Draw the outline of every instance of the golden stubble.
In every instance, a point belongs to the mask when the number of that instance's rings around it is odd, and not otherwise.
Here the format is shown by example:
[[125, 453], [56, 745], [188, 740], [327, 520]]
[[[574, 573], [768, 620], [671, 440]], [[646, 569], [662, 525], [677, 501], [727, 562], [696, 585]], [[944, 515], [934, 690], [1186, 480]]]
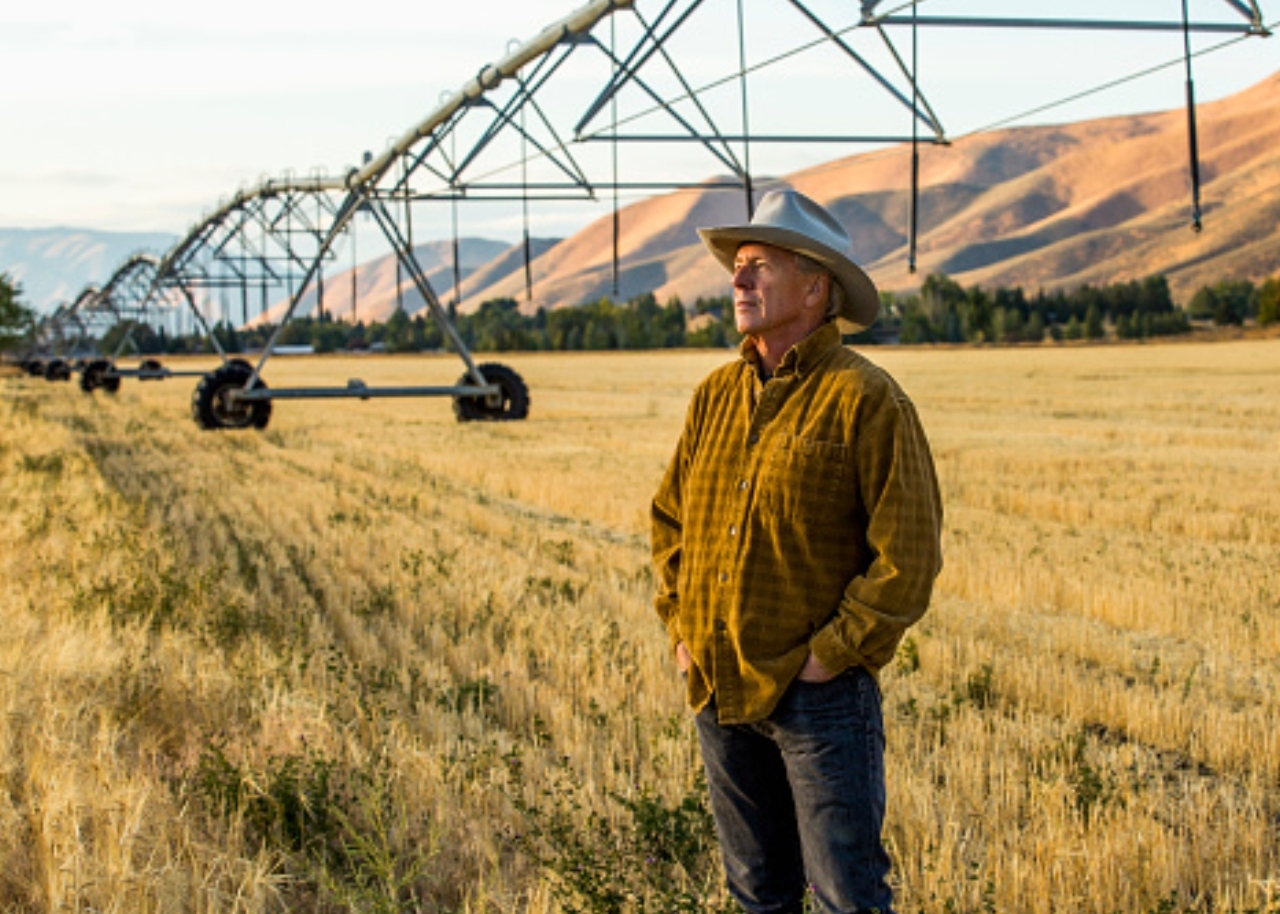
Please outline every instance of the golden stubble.
[[[583, 829], [627, 825], [611, 797], [646, 790], [675, 803], [695, 790], [697, 747], [650, 598], [646, 513], [697, 381], [732, 352], [665, 353], [507, 356], [533, 393], [527, 422], [456, 424], [447, 400], [279, 401], [265, 433], [202, 433], [188, 417], [192, 379], [126, 384], [114, 398], [11, 375], [0, 382], [0, 702], [3, 706], [0, 905], [11, 910], [242, 911], [377, 909], [305, 843], [264, 839], [263, 810], [276, 810], [286, 763], [302, 782], [342, 785], [309, 801], [327, 804], [333, 836], [379, 840], [345, 861], [381, 875], [382, 896], [412, 897], [425, 910], [554, 911], [555, 885], [512, 838], [528, 825], [514, 805], [568, 797]], [[933, 607], [884, 674], [890, 796], [888, 830], [901, 911], [1273, 911], [1280, 858], [1280, 399], [1280, 340], [1197, 345], [866, 351], [914, 397], [933, 443], [946, 505], [945, 563]], [[462, 371], [456, 358], [273, 358], [265, 374], [270, 385], [450, 384]]]

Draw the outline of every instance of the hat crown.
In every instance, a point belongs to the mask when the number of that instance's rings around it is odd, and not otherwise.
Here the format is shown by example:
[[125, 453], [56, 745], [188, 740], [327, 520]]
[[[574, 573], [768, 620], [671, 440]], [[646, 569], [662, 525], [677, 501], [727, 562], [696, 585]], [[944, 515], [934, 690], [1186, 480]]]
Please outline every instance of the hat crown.
[[751, 222], [753, 226], [777, 228], [805, 236], [822, 245], [847, 256], [851, 256], [851, 240], [844, 228], [828, 211], [803, 194], [792, 189], [771, 191], [762, 197]]
[[853, 259], [851, 237], [832, 213], [803, 194], [791, 189], [770, 191], [762, 197], [749, 224], [698, 229], [700, 238], [717, 261], [731, 274], [735, 272], [736, 253], [741, 245], [749, 243], [765, 244], [802, 254], [818, 263], [829, 271], [844, 293], [844, 300], [839, 305], [839, 317], [858, 327], [869, 327], [875, 320], [880, 308], [879, 296], [874, 284]]

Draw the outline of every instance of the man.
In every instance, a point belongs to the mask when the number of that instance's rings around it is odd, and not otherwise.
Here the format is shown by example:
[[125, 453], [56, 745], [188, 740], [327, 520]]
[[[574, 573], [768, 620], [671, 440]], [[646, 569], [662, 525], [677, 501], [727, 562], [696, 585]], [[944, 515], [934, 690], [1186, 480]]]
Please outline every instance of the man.
[[736, 326], [744, 335], [740, 358], [713, 372], [695, 391], [675, 454], [652, 504], [652, 548], [660, 582], [655, 606], [667, 628], [677, 665], [687, 679], [730, 892], [750, 914], [800, 914], [807, 885], [823, 912], [891, 911], [888, 858], [880, 840], [885, 804], [882, 721], [876, 672], [891, 660], [904, 631], [925, 613], [940, 562], [941, 506], [931, 454], [911, 401], [886, 373], [842, 345], [839, 321], [866, 328], [880, 308], [875, 286], [851, 258], [849, 237], [832, 215], [805, 196], [790, 190], [767, 194], [749, 225], [699, 230], [706, 247], [732, 274]]

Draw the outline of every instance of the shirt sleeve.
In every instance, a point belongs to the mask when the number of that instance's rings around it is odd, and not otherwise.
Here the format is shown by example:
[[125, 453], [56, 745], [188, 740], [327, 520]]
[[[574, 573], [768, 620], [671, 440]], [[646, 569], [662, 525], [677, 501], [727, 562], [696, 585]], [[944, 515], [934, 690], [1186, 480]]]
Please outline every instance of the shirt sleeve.
[[696, 394], [690, 405], [684, 428], [672, 458], [651, 505], [651, 540], [652, 558], [657, 578], [655, 610], [667, 629], [672, 649], [682, 640], [678, 628], [679, 600], [678, 585], [682, 552], [682, 505], [683, 483], [692, 458], [692, 443], [696, 438], [694, 418], [697, 399]]
[[890, 661], [906, 629], [920, 619], [928, 607], [935, 579], [942, 568], [941, 538], [943, 514], [932, 453], [912, 402], [900, 391], [891, 388], [858, 427], [855, 454], [860, 492], [867, 516], [866, 541], [873, 557], [865, 572], [849, 581], [835, 617], [813, 635], [809, 648], [821, 665], [833, 674], [858, 664], [876, 672]]

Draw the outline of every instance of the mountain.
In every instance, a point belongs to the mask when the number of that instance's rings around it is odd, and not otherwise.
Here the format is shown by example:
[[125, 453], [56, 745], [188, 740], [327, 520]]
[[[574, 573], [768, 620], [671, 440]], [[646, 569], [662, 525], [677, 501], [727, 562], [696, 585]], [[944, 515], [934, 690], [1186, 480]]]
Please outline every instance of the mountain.
[[[1227, 278], [1259, 281], [1280, 272], [1280, 77], [1278, 73], [1235, 95], [1197, 107], [1203, 231], [1192, 232], [1186, 112], [1177, 110], [1056, 125], [1007, 129], [963, 137], [946, 146], [921, 145], [917, 272], [907, 269], [910, 149], [904, 145], [848, 157], [773, 179], [757, 178], [757, 189], [791, 185], [832, 208], [851, 233], [856, 256], [884, 291], [913, 291], [930, 272], [943, 272], [965, 285], [1021, 286], [1029, 291], [1125, 281], [1163, 273], [1177, 301], [1185, 304], [1199, 287]], [[617, 298], [653, 291], [661, 302], [678, 295], [684, 302], [729, 291], [728, 278], [697, 242], [696, 227], [746, 221], [742, 193], [714, 188], [711, 178], [704, 185], [627, 205], [619, 214]], [[460, 310], [468, 312], [490, 298], [513, 297], [526, 310], [572, 306], [615, 294], [613, 218], [608, 214], [565, 239], [538, 239], [531, 243], [532, 298], [527, 300], [524, 246], [468, 237], [460, 241]], [[38, 232], [0, 230], [0, 265], [26, 286], [27, 300], [36, 304], [74, 296], [88, 282], [101, 282], [139, 245], [162, 251], [174, 238], [67, 230]], [[354, 276], [356, 317], [384, 321], [401, 302], [411, 315], [424, 303], [405, 275], [397, 299], [395, 259], [389, 256], [357, 266]], [[414, 249], [442, 303], [455, 298], [452, 242], [435, 240]], [[325, 308], [339, 318], [351, 317], [353, 274], [348, 271], [325, 277]], [[267, 318], [278, 318], [286, 304], [276, 303]], [[297, 313], [314, 309], [314, 292]]]
[[[772, 180], [758, 179], [757, 188], [790, 185], [828, 206], [849, 229], [856, 255], [882, 290], [911, 291], [931, 272], [943, 272], [965, 285], [1021, 286], [1029, 291], [1125, 281], [1163, 272], [1177, 301], [1186, 303], [1198, 288], [1225, 278], [1259, 281], [1280, 272], [1280, 76], [1279, 72], [1245, 91], [1197, 108], [1203, 231], [1193, 232], [1186, 113], [1182, 110], [981, 133], [941, 146], [921, 146], [916, 273], [908, 269], [908, 215], [910, 200], [910, 148], [904, 146], [843, 158]], [[677, 294], [685, 302], [729, 291], [728, 278], [697, 242], [696, 227], [746, 221], [741, 194], [706, 187], [653, 197], [620, 211], [618, 297], [623, 299], [652, 290], [662, 302]], [[531, 262], [532, 299], [527, 302], [523, 251], [514, 247], [472, 272], [462, 284], [461, 311], [471, 311], [488, 298], [511, 297], [526, 310], [569, 306], [613, 295], [613, 219], [609, 215], [538, 253]], [[390, 314], [395, 282], [383, 279], [383, 294], [359, 301], [361, 314]], [[442, 299], [452, 298], [452, 278], [437, 287]], [[375, 267], [394, 271], [393, 260]]]
[[108, 232], [68, 228], [33, 229], [0, 229], [0, 272], [7, 272], [23, 289], [23, 302], [41, 313], [49, 313], [61, 304], [73, 301], [87, 285], [104, 283], [120, 264], [139, 251], [163, 252], [177, 242], [177, 237], [169, 234]]
[[[354, 270], [354, 307], [352, 292], [353, 269], [326, 276], [324, 286], [324, 309], [337, 319], [384, 322], [400, 307], [412, 315], [425, 307], [425, 301], [408, 275], [402, 270], [397, 277], [397, 261], [395, 255], [389, 254], [358, 265]], [[479, 271], [485, 276], [496, 270], [505, 275], [511, 270], [512, 247], [505, 242], [474, 238], [460, 238], [458, 244], [459, 274], [464, 284]], [[414, 245], [414, 256], [426, 275], [432, 289], [443, 304], [454, 298], [453, 241], [433, 241]], [[318, 301], [318, 290], [313, 283], [304, 294], [296, 312], [300, 315], [312, 314]], [[289, 304], [287, 299], [275, 303], [249, 324], [265, 321], [278, 322]], [[554, 241], [537, 242], [533, 250], [538, 253], [554, 244]], [[397, 279], [401, 290], [397, 296]]]

